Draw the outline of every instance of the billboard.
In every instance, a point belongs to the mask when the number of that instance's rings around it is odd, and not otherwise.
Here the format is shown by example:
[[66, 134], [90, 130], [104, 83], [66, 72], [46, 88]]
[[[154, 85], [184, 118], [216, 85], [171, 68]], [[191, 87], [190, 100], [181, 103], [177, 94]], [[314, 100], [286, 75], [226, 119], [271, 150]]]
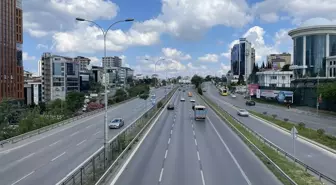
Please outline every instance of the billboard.
[[252, 97], [253, 96], [256, 95], [257, 91], [258, 88], [259, 90], [259, 84], [250, 84], [248, 85], [249, 93]]
[[260, 96], [258, 91], [258, 93], [259, 97], [263, 97], [267, 99], [273, 99], [279, 102], [280, 103], [293, 103], [293, 92], [291, 91], [273, 90], [262, 89], [260, 91]]

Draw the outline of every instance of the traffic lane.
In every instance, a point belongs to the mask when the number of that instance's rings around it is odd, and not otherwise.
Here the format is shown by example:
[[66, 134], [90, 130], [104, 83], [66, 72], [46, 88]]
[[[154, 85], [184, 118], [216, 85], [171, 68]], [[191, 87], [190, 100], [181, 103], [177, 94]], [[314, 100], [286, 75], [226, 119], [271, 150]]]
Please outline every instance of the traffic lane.
[[[204, 161], [203, 166], [206, 182], [206, 184], [220, 184], [220, 182], [228, 182], [228, 184], [247, 184], [270, 185], [268, 184], [277, 185], [282, 184], [254, 154], [238, 136], [217, 116], [213, 110], [208, 109], [207, 119], [204, 123], [202, 122], [194, 121], [196, 134], [196, 138], [203, 138], [198, 140], [201, 156], [204, 156]], [[197, 102], [201, 102], [204, 104], [199, 98]]]
[[[335, 169], [336, 161], [336, 155], [329, 152], [305, 141], [301, 139], [297, 139], [296, 146], [295, 157], [297, 158], [306, 164], [310, 166], [324, 174], [336, 180], [336, 173]], [[223, 103], [221, 99], [216, 99], [216, 103], [217, 101], [221, 107], [234, 117], [276, 145], [281, 148], [285, 151], [293, 155], [293, 141], [291, 135], [287, 132], [281, 130], [269, 124], [253, 118], [251, 117], [242, 117], [237, 115], [237, 111], [228, 106]]]
[[189, 185], [202, 185], [203, 183], [201, 173], [201, 166], [197, 156], [197, 151], [190, 121], [190, 115], [189, 108], [187, 102], [180, 102], [180, 104], [173, 130], [170, 143], [168, 147], [168, 152], [166, 160], [164, 162], [161, 183], [159, 184], [166, 185], [178, 184]]
[[336, 124], [335, 118], [329, 117], [323, 117], [311, 115], [303, 114], [301, 114], [294, 112], [290, 109], [277, 107], [278, 106], [269, 105], [260, 103], [256, 103], [256, 106], [246, 106], [245, 103], [246, 100], [242, 98], [238, 98], [239, 94], [236, 99], [231, 98], [230, 96], [226, 97], [219, 95], [218, 90], [213, 87], [214, 88], [209, 88], [211, 89], [209, 94], [205, 94], [207, 95], [211, 98], [212, 97], [220, 97], [226, 101], [239, 107], [242, 108], [249, 110], [255, 111], [260, 113], [267, 112], [269, 116], [270, 115], [276, 114], [278, 119], [282, 120], [286, 118], [293, 122], [298, 123], [302, 122], [304, 123], [310, 128], [316, 129], [316, 130], [321, 128], [325, 129], [327, 133], [334, 135], [336, 135], [336, 128], [335, 124]]
[[[170, 136], [170, 131], [172, 127], [174, 117], [175, 117], [177, 110], [171, 111], [165, 110], [159, 119], [155, 124], [150, 132], [147, 136], [144, 141], [127, 166], [123, 172], [117, 180], [115, 184], [118, 185], [140, 185], [157, 184], [159, 179], [163, 163], [168, 140]], [[176, 97], [174, 101], [175, 109], [178, 109], [177, 99]]]
[[[84, 143], [88, 140], [88, 136], [96, 136], [101, 138], [101, 142], [103, 138], [102, 131], [104, 126], [96, 124], [89, 130], [85, 130], [85, 132], [81, 132], [77, 131], [70, 135], [68, 139], [59, 140], [37, 151], [29, 153], [24, 157], [17, 160], [12, 159], [10, 163], [5, 165], [1, 172], [1, 176], [5, 177], [1, 179], [5, 182], [3, 183], [14, 181], [14, 179], [18, 179], [25, 174], [29, 174], [28, 171], [36, 171], [35, 173], [29, 176], [38, 176], [37, 170], [45, 166], [50, 163], [53, 159], [53, 155], [58, 153], [62, 154], [62, 157], [66, 157], [71, 158], [70, 154], [63, 155], [68, 152], [69, 148], [75, 147]], [[143, 113], [146, 111], [143, 109], [138, 110], [131, 113], [129, 111], [124, 118], [126, 126], [133, 122], [139, 115], [139, 111]], [[109, 138], [113, 138], [115, 135], [121, 131], [121, 129], [117, 129], [109, 132]], [[84, 156], [87, 157], [92, 153], [83, 152]], [[112, 119], [113, 115], [108, 115]], [[97, 149], [102, 145], [98, 145]], [[103, 123], [103, 118], [100, 122]], [[90, 146], [94, 146], [91, 143]], [[79, 154], [77, 153], [75, 157]], [[6, 159], [5, 157], [1, 159]]]
[[[35, 142], [28, 144], [22, 144], [23, 147], [13, 150], [9, 149], [10, 152], [6, 153], [5, 152], [0, 155], [0, 166], [5, 165], [13, 161], [18, 160], [28, 155], [26, 153], [31, 153], [38, 150], [42, 147], [50, 145], [60, 140], [68, 137], [75, 133], [81, 132], [88, 129], [92, 129], [92, 127], [100, 123], [104, 123], [104, 113], [100, 113], [97, 115], [93, 115], [88, 118], [84, 118], [84, 120], [75, 121], [77, 125], [71, 127], [67, 127], [63, 130], [59, 130], [54, 135], [52, 132], [47, 134], [53, 134], [49, 136], [41, 139]], [[129, 114], [130, 110], [133, 110], [135, 114], [139, 114], [145, 111], [147, 103], [147, 109], [151, 108], [151, 104], [149, 104], [144, 101], [139, 99], [136, 99], [129, 102], [127, 102], [116, 107], [108, 110], [108, 121], [113, 118], [119, 116], [123, 117], [123, 114], [120, 115], [120, 112], [125, 115]], [[162, 92], [159, 92], [160, 98], [163, 98]]]

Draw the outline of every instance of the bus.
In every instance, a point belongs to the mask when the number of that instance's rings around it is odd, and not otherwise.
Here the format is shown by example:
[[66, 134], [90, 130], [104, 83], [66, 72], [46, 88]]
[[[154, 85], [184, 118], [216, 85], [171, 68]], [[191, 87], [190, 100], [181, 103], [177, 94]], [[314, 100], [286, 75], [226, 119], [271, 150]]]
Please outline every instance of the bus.
[[201, 105], [196, 105], [192, 108], [194, 108], [194, 116], [196, 121], [199, 120], [205, 120], [206, 118], [207, 108], [205, 106]]
[[220, 94], [223, 96], [228, 96], [228, 88], [227, 87], [223, 87], [221, 88], [220, 89]]
[[191, 97], [192, 97], [192, 93], [190, 92], [188, 92], [188, 96]]

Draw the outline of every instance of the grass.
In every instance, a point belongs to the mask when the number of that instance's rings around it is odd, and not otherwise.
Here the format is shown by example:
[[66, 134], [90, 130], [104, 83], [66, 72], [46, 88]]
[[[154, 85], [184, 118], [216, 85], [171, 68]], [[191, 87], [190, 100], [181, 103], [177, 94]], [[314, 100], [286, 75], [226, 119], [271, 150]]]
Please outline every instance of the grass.
[[215, 104], [205, 98], [203, 98], [210, 107], [215, 110], [216, 113], [236, 132], [249, 147], [260, 159], [268, 168], [280, 181], [286, 185], [290, 183], [271, 163], [252, 146], [244, 137], [239, 134], [238, 130], [260, 150], [269, 158], [279, 167], [292, 179], [299, 185], [322, 185], [322, 183], [315, 178], [315, 177], [308, 173], [304, 171], [301, 167], [297, 166], [291, 161], [290, 161], [284, 156], [278, 153], [273, 149], [259, 140], [254, 135], [249, 132], [240, 124], [235, 120], [227, 113], [217, 108]]
[[298, 125], [288, 121], [281, 120], [274, 118], [271, 116], [263, 114], [253, 111], [248, 111], [256, 116], [257, 116], [273, 123], [281, 127], [286, 129], [286, 130], [290, 131], [293, 126], [297, 126], [298, 128], [298, 134], [302, 136], [312, 140], [328, 147], [333, 148], [331, 149], [336, 149], [336, 137], [328, 135], [329, 134], [319, 134], [317, 130], [312, 129], [301, 126], [299, 126], [303, 124]]

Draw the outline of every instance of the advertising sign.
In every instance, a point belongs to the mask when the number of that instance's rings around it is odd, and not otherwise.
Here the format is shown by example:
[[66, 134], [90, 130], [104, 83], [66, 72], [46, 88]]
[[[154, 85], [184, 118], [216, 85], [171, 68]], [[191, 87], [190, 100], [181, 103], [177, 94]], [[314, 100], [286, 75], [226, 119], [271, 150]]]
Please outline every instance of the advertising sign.
[[39, 85], [38, 84], [34, 84], [33, 91], [33, 100], [36, 105], [40, 104], [39, 103]]
[[293, 101], [293, 92], [291, 91], [272, 90], [261, 89], [260, 92], [260, 96], [262, 97], [274, 99], [281, 103], [288, 103], [288, 102], [292, 103]]
[[257, 89], [256, 92], [256, 98], [258, 98], [259, 99], [261, 95], [260, 89]]
[[249, 84], [248, 86], [249, 92], [251, 96], [256, 95], [257, 88], [258, 90], [259, 88], [259, 84]]

